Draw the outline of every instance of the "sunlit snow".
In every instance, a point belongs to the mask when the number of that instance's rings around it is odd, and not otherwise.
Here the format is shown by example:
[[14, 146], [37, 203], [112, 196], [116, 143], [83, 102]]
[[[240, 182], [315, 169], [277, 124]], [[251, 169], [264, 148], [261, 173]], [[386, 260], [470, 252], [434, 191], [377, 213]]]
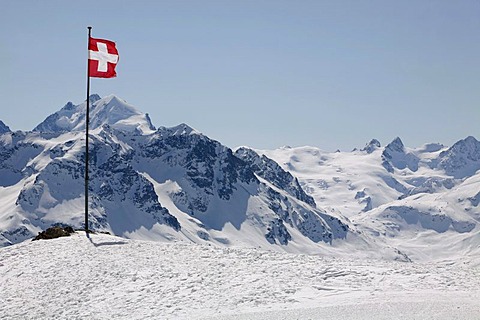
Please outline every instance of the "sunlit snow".
[[243, 248], [225, 248], [187, 243], [162, 243], [131, 240], [100, 234], [86, 235], [81, 232], [65, 238], [24, 243], [0, 249], [0, 313], [4, 319], [247, 319], [478, 319], [478, 300], [480, 296], [479, 260], [462, 261], [461, 257], [455, 256], [451, 260], [434, 263], [416, 263], [392, 262], [370, 259], [356, 259], [348, 255], [337, 258], [308, 255], [298, 255]]

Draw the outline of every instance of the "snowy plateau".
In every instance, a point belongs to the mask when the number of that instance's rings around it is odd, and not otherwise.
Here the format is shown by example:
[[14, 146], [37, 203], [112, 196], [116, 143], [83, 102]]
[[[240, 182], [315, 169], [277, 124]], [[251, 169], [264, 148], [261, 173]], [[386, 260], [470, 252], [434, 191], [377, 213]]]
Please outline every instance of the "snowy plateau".
[[97, 233], [87, 235], [81, 230], [69, 237], [30, 242], [38, 232], [55, 225], [84, 229], [85, 102], [77, 105], [70, 102], [29, 132], [13, 131], [0, 120], [0, 319], [414, 319], [480, 319], [480, 141], [468, 136], [449, 147], [434, 143], [408, 149], [398, 137], [384, 147], [375, 138], [363, 148], [347, 152], [326, 152], [314, 147], [285, 147], [275, 150], [256, 150], [244, 146], [233, 150], [185, 124], [170, 128], [155, 128], [148, 116], [114, 95], [103, 97], [92, 94], [90, 116], [89, 228]]

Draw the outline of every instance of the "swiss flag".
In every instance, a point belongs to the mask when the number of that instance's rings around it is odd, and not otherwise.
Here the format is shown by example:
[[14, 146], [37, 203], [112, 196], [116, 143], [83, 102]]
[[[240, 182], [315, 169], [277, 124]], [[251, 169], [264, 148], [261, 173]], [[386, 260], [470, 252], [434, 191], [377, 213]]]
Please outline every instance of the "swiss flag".
[[89, 75], [90, 77], [109, 78], [116, 77], [115, 67], [118, 62], [119, 58], [118, 52], [116, 46], [114, 42], [109, 40], [92, 38], [90, 36], [89, 41], [89, 50], [88, 59]]

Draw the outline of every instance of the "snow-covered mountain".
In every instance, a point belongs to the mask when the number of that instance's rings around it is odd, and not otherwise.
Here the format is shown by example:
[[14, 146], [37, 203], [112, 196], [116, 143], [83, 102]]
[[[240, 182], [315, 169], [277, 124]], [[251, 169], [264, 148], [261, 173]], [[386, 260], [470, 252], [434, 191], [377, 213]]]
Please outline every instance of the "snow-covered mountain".
[[[126, 238], [162, 241], [185, 241], [223, 246], [244, 246], [299, 253], [320, 254], [354, 253], [361, 256], [403, 260], [430, 258], [440, 258], [455, 249], [470, 254], [478, 254], [480, 178], [480, 144], [473, 136], [460, 141], [450, 148], [437, 144], [429, 144], [416, 149], [406, 148], [399, 137], [384, 147], [375, 138], [359, 151], [329, 153], [310, 147], [258, 150], [242, 147], [234, 151], [185, 124], [169, 128], [153, 126], [148, 116], [114, 95], [102, 98], [94, 94], [90, 97], [91, 111], [89, 208], [91, 229], [109, 232]], [[85, 102], [78, 105], [69, 102], [59, 111], [49, 116], [31, 132], [11, 132], [8, 128], [0, 134], [0, 245], [7, 245], [25, 240], [52, 225], [70, 225], [76, 228], [84, 227], [84, 192]]]
[[256, 150], [260, 154], [265, 155], [274, 160], [299, 179], [300, 184], [305, 191], [314, 198], [317, 205], [331, 213], [339, 212], [346, 216], [358, 229], [399, 249], [415, 259], [427, 259], [447, 256], [455, 252], [463, 252], [467, 255], [480, 254], [480, 204], [480, 143], [473, 136], [459, 141], [449, 148], [439, 144], [429, 144], [413, 149], [405, 147], [400, 137], [383, 147], [374, 139], [359, 151], [329, 153], [313, 147], [290, 148], [286, 147], [275, 150]]
[[[94, 95], [89, 98], [92, 104], [90, 146], [90, 228], [130, 238], [164, 241], [185, 240], [200, 243], [213, 243], [224, 246], [243, 245], [298, 252], [320, 252], [345, 242], [347, 238], [361, 238], [360, 244], [368, 243], [349, 226], [349, 220], [337, 215], [331, 215], [316, 206], [312, 197], [307, 195], [295, 178], [270, 159], [246, 152], [237, 153], [184, 124], [171, 128], [161, 127], [155, 131], [148, 117], [112, 94], [102, 99]], [[84, 196], [84, 133], [85, 103], [78, 105], [69, 102], [64, 108], [48, 117], [31, 132], [6, 132], [0, 136], [0, 194], [2, 201], [0, 212], [0, 242], [4, 245], [21, 241], [52, 225], [68, 225], [83, 228]], [[389, 256], [402, 258], [395, 249], [382, 245], [380, 250], [387, 250]], [[371, 245], [371, 250], [377, 251], [379, 246]]]

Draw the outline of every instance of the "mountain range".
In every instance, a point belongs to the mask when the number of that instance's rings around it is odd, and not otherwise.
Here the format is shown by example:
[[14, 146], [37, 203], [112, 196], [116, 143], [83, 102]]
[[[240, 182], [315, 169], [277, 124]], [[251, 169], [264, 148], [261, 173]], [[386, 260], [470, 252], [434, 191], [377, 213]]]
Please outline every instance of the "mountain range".
[[[118, 97], [92, 95], [90, 117], [89, 228], [128, 238], [169, 242], [184, 241], [221, 246], [243, 246], [298, 253], [331, 255], [349, 253], [361, 256], [406, 261], [425, 259], [441, 259], [454, 252], [462, 252], [466, 256], [479, 254], [480, 189], [480, 142], [469, 136], [449, 147], [438, 144], [429, 144], [416, 148], [406, 148], [399, 137], [384, 147], [375, 139], [358, 151], [329, 153], [314, 147], [282, 148], [275, 150], [257, 150], [246, 147], [232, 149], [184, 124], [169, 128], [163, 127], [155, 128], [148, 116]], [[0, 245], [5, 246], [26, 240], [52, 225], [67, 225], [84, 229], [85, 102], [77, 105], [70, 102], [28, 132], [13, 131], [0, 120]]]

